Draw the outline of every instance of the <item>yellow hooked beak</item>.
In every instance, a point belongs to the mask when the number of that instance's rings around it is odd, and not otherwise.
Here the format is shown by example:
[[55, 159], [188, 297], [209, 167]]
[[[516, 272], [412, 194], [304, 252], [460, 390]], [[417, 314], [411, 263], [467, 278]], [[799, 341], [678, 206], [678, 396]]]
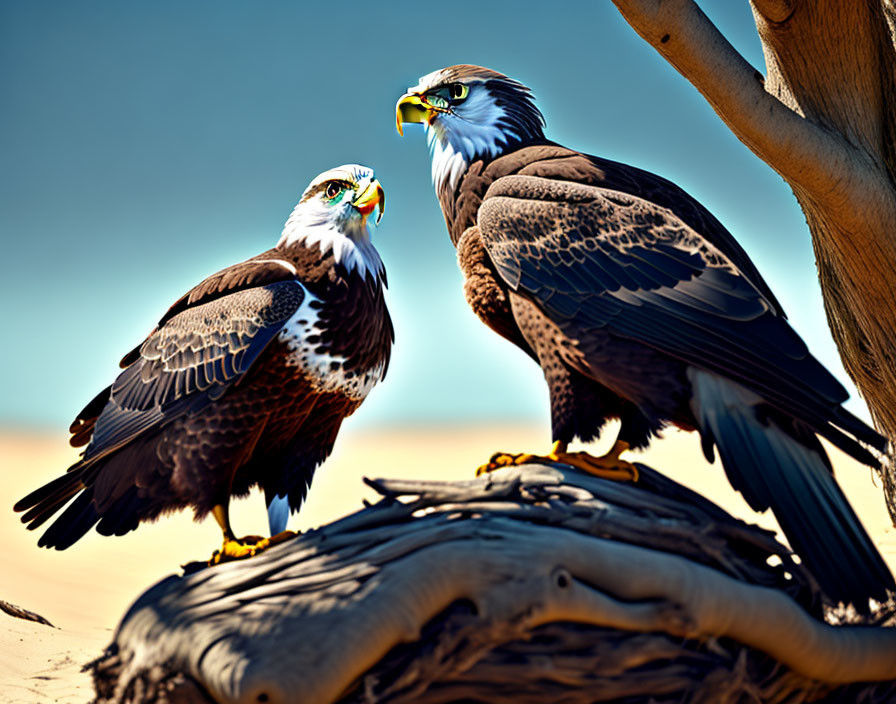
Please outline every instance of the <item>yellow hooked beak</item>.
[[382, 219], [385, 207], [385, 196], [384, 191], [378, 180], [372, 179], [365, 189], [356, 197], [352, 204], [365, 218], [379, 205], [379, 210], [376, 222], [377, 226]]
[[413, 93], [407, 93], [398, 100], [396, 107], [396, 125], [398, 133], [403, 136], [403, 123], [424, 123], [429, 124], [438, 112], [443, 112], [445, 111], [432, 105], [425, 101], [421, 95]]

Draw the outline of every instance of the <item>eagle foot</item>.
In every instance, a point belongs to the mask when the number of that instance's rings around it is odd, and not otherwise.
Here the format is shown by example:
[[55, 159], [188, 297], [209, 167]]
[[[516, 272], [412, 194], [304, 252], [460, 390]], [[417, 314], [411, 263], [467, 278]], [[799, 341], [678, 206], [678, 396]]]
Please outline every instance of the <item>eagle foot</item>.
[[529, 453], [520, 453], [516, 454], [501, 452], [494, 453], [488, 463], [477, 468], [476, 477], [504, 467], [534, 463], [549, 464], [560, 463], [575, 467], [595, 476], [612, 480], [637, 482], [639, 477], [637, 467], [632, 463], [620, 458], [620, 454], [631, 448], [627, 442], [618, 440], [609, 452], [598, 458], [585, 452], [567, 452], [567, 443], [555, 442], [550, 452], [546, 455], [537, 455]]
[[491, 457], [489, 462], [478, 467], [476, 471], [476, 476], [478, 476], [495, 471], [504, 467], [515, 466], [531, 463], [551, 463], [550, 457], [535, 455], [528, 453], [522, 453], [514, 454], [502, 452], [496, 452]]
[[623, 481], [638, 482], [639, 474], [637, 467], [632, 463], [620, 458], [620, 454], [630, 448], [627, 442], [617, 440], [612, 449], [603, 456], [595, 457], [586, 452], [578, 452], [570, 453], [563, 451], [552, 451], [551, 457], [557, 462], [573, 466], [595, 476], [616, 481]]
[[284, 531], [268, 538], [251, 535], [239, 539], [225, 538], [221, 549], [214, 552], [208, 562], [209, 566], [251, 557], [274, 545], [278, 544], [295, 537], [296, 533], [292, 531]]

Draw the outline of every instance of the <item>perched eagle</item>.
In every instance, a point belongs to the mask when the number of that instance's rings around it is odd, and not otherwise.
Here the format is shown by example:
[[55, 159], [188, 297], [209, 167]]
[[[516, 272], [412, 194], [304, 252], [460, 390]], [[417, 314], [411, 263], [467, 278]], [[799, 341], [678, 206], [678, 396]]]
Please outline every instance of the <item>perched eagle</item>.
[[[711, 462], [717, 449], [730, 482], [757, 512], [771, 508], [790, 541], [830, 598], [868, 609], [868, 598], [885, 599], [894, 579], [834, 479], [831, 465], [817, 434], [868, 466], [878, 462], [864, 444], [883, 451], [885, 440], [842, 407], [848, 393], [814, 358], [789, 324], [778, 302], [740, 245], [706, 209], [677, 186], [651, 173], [562, 147], [543, 136], [544, 121], [528, 87], [493, 70], [462, 64], [430, 73], [397, 101], [397, 123], [423, 123], [432, 153], [432, 180], [465, 277], [465, 295], [474, 312], [492, 329], [521, 348], [541, 365], [549, 388], [554, 447], [547, 457], [613, 476], [633, 477], [633, 466], [618, 456], [626, 448], [642, 448], [667, 424], [701, 432], [703, 452]], [[569, 441], [594, 439], [609, 418], [620, 418], [621, 427], [614, 449], [602, 458], [566, 451]], [[495, 456], [493, 463], [526, 461], [533, 455]]]
[[197, 520], [212, 511], [224, 534], [224, 545], [216, 559], [242, 557], [265, 546], [238, 540], [229, 525], [229, 497], [244, 495], [257, 484], [277, 514], [271, 521], [285, 528], [284, 498], [292, 512], [299, 509], [317, 466], [330, 454], [343, 419], [352, 413], [386, 372], [394, 333], [384, 300], [385, 270], [370, 237], [368, 218], [378, 206], [380, 219], [385, 203], [383, 190], [370, 168], [347, 164], [318, 175], [303, 193], [275, 248], [210, 276], [176, 302], [142, 344], [123, 358], [118, 379], [87, 405], [71, 426], [73, 446], [87, 445], [80, 460], [63, 475], [28, 495], [15, 505], [30, 530], [40, 526], [75, 497], [41, 537], [38, 545], [65, 550], [95, 526], [102, 535], [122, 535], [168, 511], [192, 506]]

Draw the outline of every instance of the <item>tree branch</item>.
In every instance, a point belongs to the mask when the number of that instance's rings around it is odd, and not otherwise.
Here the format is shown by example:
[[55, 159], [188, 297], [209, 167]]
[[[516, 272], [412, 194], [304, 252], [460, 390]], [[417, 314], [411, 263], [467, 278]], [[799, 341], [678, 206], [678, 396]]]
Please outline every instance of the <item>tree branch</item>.
[[[126, 614], [106, 655], [93, 665], [100, 702], [148, 702], [165, 687], [192, 692], [184, 701], [221, 702], [452, 701], [488, 691], [488, 701], [512, 701], [513, 685], [499, 695], [497, 684], [539, 676], [548, 702], [558, 691], [577, 692], [583, 677], [600, 677], [593, 685], [618, 697], [668, 693], [675, 702], [707, 687], [733, 692], [731, 701], [745, 691], [836, 691], [837, 686], [860, 681], [887, 681], [873, 687], [896, 692], [896, 629], [826, 625], [820, 618], [818, 594], [810, 577], [768, 533], [741, 523], [698, 496], [644, 466], [638, 486], [622, 485], [558, 467], [531, 465], [460, 483], [380, 481], [371, 484], [386, 497], [374, 506], [246, 561], [210, 568], [185, 577], [169, 577], [145, 593]], [[526, 654], [539, 654], [541, 667], [520, 668]], [[657, 541], [676, 547], [675, 554], [651, 548]], [[530, 639], [553, 639], [547, 652]], [[545, 658], [561, 658], [545, 669]], [[575, 674], [563, 669], [576, 662]]]
[[786, 21], [792, 14], [794, 10], [794, 5], [793, 0], [751, 0], [756, 11], [760, 13], [767, 21], [771, 22], [780, 23]]
[[[837, 204], [864, 203], [881, 190], [874, 163], [867, 155], [851, 146], [842, 136], [807, 119], [766, 91], [761, 74], [738, 53], [692, 0], [614, 0], [615, 5], [631, 26], [689, 81], [697, 88], [736, 136], [794, 187], [816, 198]], [[782, 17], [791, 12], [790, 3], [779, 0], [768, 0], [759, 4], [770, 17]]]

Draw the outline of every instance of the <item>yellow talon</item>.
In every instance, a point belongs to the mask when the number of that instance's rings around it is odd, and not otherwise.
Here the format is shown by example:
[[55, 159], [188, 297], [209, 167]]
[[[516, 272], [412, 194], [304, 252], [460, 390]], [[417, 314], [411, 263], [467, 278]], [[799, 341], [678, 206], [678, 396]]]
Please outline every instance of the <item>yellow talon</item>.
[[224, 537], [222, 548], [214, 552], [208, 562], [209, 566], [251, 557], [274, 545], [281, 543], [295, 536], [295, 531], [284, 531], [269, 538], [264, 538], [260, 536], [246, 536], [240, 539], [236, 538], [230, 525], [228, 507], [224, 505], [216, 505], [212, 512], [222, 531]]
[[246, 536], [240, 539], [225, 538], [221, 549], [214, 552], [208, 564], [212, 565], [247, 558], [258, 554], [268, 548], [283, 542], [296, 536], [294, 531], [284, 531], [269, 538], [263, 538], [259, 536]]
[[263, 549], [264, 539], [259, 539], [257, 543], [252, 540], [256, 538], [260, 536], [247, 536], [241, 540], [225, 538], [221, 549], [215, 551], [209, 561], [210, 565], [242, 559], [253, 556], [259, 549]]
[[489, 462], [478, 467], [476, 471], [476, 476], [492, 472], [504, 467], [517, 466], [533, 462], [543, 461], [547, 458], [527, 453], [512, 454], [501, 452], [497, 452], [490, 458]]
[[296, 537], [297, 533], [289, 530], [285, 530], [267, 539], [267, 547], [279, 544], [288, 540], [292, 538]]
[[630, 449], [629, 443], [618, 439], [612, 448], [603, 456], [595, 457], [585, 452], [570, 453], [566, 451], [566, 445], [558, 442], [554, 446], [549, 456], [556, 461], [576, 467], [592, 475], [612, 480], [637, 482], [639, 478], [637, 467], [632, 463], [619, 457], [622, 453]]
[[626, 441], [617, 440], [609, 452], [600, 457], [595, 457], [585, 452], [568, 453], [567, 444], [559, 441], [555, 442], [550, 452], [546, 455], [535, 455], [528, 453], [513, 454], [500, 452], [493, 455], [488, 463], [477, 468], [476, 476], [509, 466], [517, 466], [529, 463], [551, 463], [556, 462], [573, 466], [595, 476], [612, 480], [637, 482], [639, 477], [637, 467], [632, 463], [620, 458], [621, 454], [631, 448]]

